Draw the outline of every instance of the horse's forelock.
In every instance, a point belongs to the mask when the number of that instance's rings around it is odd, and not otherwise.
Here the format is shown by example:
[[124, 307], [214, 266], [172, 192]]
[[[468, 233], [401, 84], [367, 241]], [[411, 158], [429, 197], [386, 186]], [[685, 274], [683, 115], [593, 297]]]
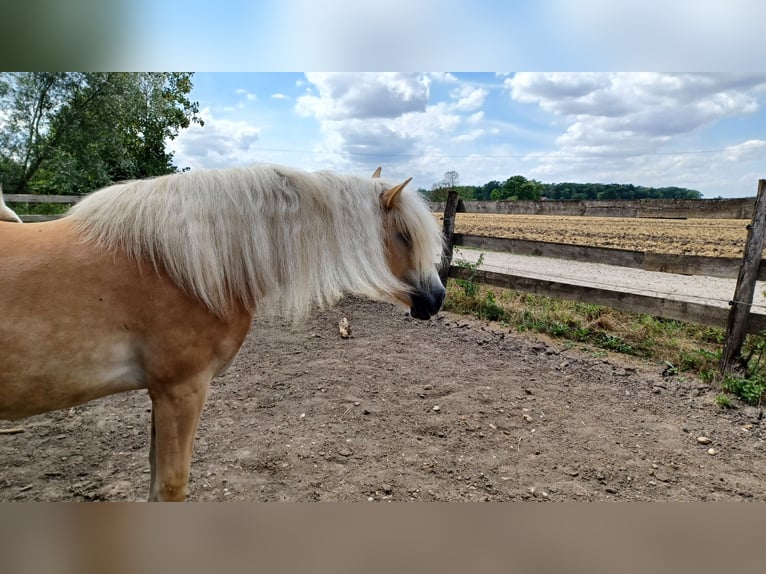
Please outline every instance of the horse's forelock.
[[434, 263], [439, 257], [442, 251], [442, 236], [437, 223], [427, 203], [416, 190], [404, 189], [398, 196], [390, 215], [398, 229], [405, 233], [410, 239], [413, 259], [415, 263], [415, 270], [420, 276], [420, 280], [429, 280], [434, 271]]

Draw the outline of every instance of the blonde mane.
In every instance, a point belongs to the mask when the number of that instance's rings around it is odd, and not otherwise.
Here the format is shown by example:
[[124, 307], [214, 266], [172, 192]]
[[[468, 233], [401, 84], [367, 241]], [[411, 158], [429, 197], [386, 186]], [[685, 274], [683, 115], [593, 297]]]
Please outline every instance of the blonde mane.
[[105, 248], [125, 250], [134, 260], [151, 262], [156, 268], [164, 270], [177, 284], [219, 316], [226, 317], [235, 301], [261, 313], [297, 318], [305, 315], [314, 306], [327, 307], [347, 293], [391, 301], [393, 293], [408, 289], [389, 271], [384, 244], [384, 219], [388, 219], [411, 238], [415, 270], [424, 279], [433, 274], [433, 263], [441, 247], [439, 229], [427, 206], [414, 190], [403, 190], [395, 208], [388, 213], [378, 200], [382, 191], [392, 186], [378, 179], [341, 175], [326, 171], [310, 173], [274, 165], [261, 165], [223, 170], [202, 170], [119, 184], [94, 192], [71, 209], [68, 215], [84, 238]]

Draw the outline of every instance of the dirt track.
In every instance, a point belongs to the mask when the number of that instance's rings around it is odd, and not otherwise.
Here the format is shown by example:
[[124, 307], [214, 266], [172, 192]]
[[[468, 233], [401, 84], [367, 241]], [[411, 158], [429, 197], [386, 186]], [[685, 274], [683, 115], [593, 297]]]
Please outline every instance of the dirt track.
[[660, 253], [669, 253], [687, 255], [703, 255], [723, 257], [741, 257], [747, 233], [746, 227], [749, 221], [736, 219], [690, 219], [686, 220], [565, 216], [509, 215], [460, 213], [456, 217], [455, 232], [479, 235], [612, 248]]
[[[732, 411], [718, 411], [707, 384], [688, 377], [662, 377], [662, 366], [533, 339], [446, 313], [429, 322], [414, 321], [390, 305], [350, 299], [331, 311], [319, 313], [296, 329], [278, 322], [256, 325], [230, 372], [214, 382], [198, 435], [192, 469], [190, 500], [272, 501], [277, 500], [541, 500], [766, 500], [765, 434], [759, 409], [744, 406]], [[77, 408], [17, 421], [0, 421], [0, 429], [23, 428], [25, 432], [0, 435], [0, 500], [143, 500], [148, 489], [148, 397], [141, 392], [110, 397]], [[355, 338], [344, 340], [337, 335], [337, 320], [344, 315], [350, 320]], [[710, 445], [697, 443], [700, 436], [709, 437]]]

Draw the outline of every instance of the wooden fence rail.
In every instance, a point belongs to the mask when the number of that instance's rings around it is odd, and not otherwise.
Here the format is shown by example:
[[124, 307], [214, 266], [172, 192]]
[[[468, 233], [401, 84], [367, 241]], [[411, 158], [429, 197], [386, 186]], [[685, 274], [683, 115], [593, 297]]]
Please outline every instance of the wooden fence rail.
[[81, 200], [84, 196], [45, 195], [32, 194], [4, 194], [5, 202], [26, 203], [65, 203], [74, 204]]
[[[448, 277], [466, 280], [473, 277], [472, 281], [493, 286], [585, 303], [605, 306], [624, 311], [644, 314], [719, 328], [726, 328], [730, 309], [685, 301], [675, 300], [599, 288], [481, 270], [474, 270], [451, 265]], [[750, 313], [746, 328], [746, 333], [757, 333], [766, 328], [766, 315]]]
[[[454, 245], [492, 251], [586, 262], [596, 263], [654, 271], [690, 275], [700, 275], [725, 278], [736, 278], [741, 264], [741, 258], [702, 256], [657, 253], [557, 243], [493, 237], [455, 233], [453, 237]], [[758, 270], [757, 279], [766, 279], [766, 264], [761, 264]]]
[[[47, 195], [29, 194], [4, 194], [4, 198], [7, 203], [43, 203], [66, 204], [74, 204], [81, 200], [84, 196]], [[62, 215], [20, 214], [19, 216], [23, 222], [31, 223], [48, 221], [58, 219]]]

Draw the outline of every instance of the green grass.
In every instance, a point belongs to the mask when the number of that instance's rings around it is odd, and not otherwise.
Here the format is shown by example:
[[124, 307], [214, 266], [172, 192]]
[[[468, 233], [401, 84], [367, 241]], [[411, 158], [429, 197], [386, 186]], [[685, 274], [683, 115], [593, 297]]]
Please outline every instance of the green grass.
[[[465, 280], [448, 280], [445, 309], [501, 323], [522, 332], [526, 331], [544, 334], [565, 341], [567, 345], [583, 344], [592, 349], [610, 351], [643, 358], [667, 365], [666, 372], [677, 375], [691, 373], [712, 384], [720, 383], [721, 389], [750, 404], [759, 404], [766, 389], [766, 335], [747, 336], [742, 354], [748, 358], [748, 372], [746, 376], [730, 376], [719, 382], [718, 369], [725, 334], [724, 330], [641, 314], [623, 312], [597, 305], [574, 302], [477, 284], [472, 278]], [[463, 265], [475, 271], [479, 263]], [[715, 399], [718, 405], [723, 407], [724, 399]]]
[[747, 403], [753, 405], [759, 405], [766, 390], [766, 374], [762, 373], [750, 373], [746, 376], [728, 375], [722, 381], [721, 388], [740, 398]]
[[715, 399], [716, 404], [720, 407], [728, 409], [734, 406], [731, 400], [727, 395], [723, 394], [718, 394]]
[[449, 280], [445, 308], [452, 311], [474, 315], [480, 318], [504, 323], [522, 332], [527, 331], [547, 334], [553, 337], [589, 344], [605, 349], [642, 357], [651, 357], [653, 348], [657, 343], [658, 320], [640, 316], [630, 324], [626, 324], [627, 314], [596, 305], [569, 302], [564, 300], [507, 290], [488, 287], [464, 280], [460, 283]]

